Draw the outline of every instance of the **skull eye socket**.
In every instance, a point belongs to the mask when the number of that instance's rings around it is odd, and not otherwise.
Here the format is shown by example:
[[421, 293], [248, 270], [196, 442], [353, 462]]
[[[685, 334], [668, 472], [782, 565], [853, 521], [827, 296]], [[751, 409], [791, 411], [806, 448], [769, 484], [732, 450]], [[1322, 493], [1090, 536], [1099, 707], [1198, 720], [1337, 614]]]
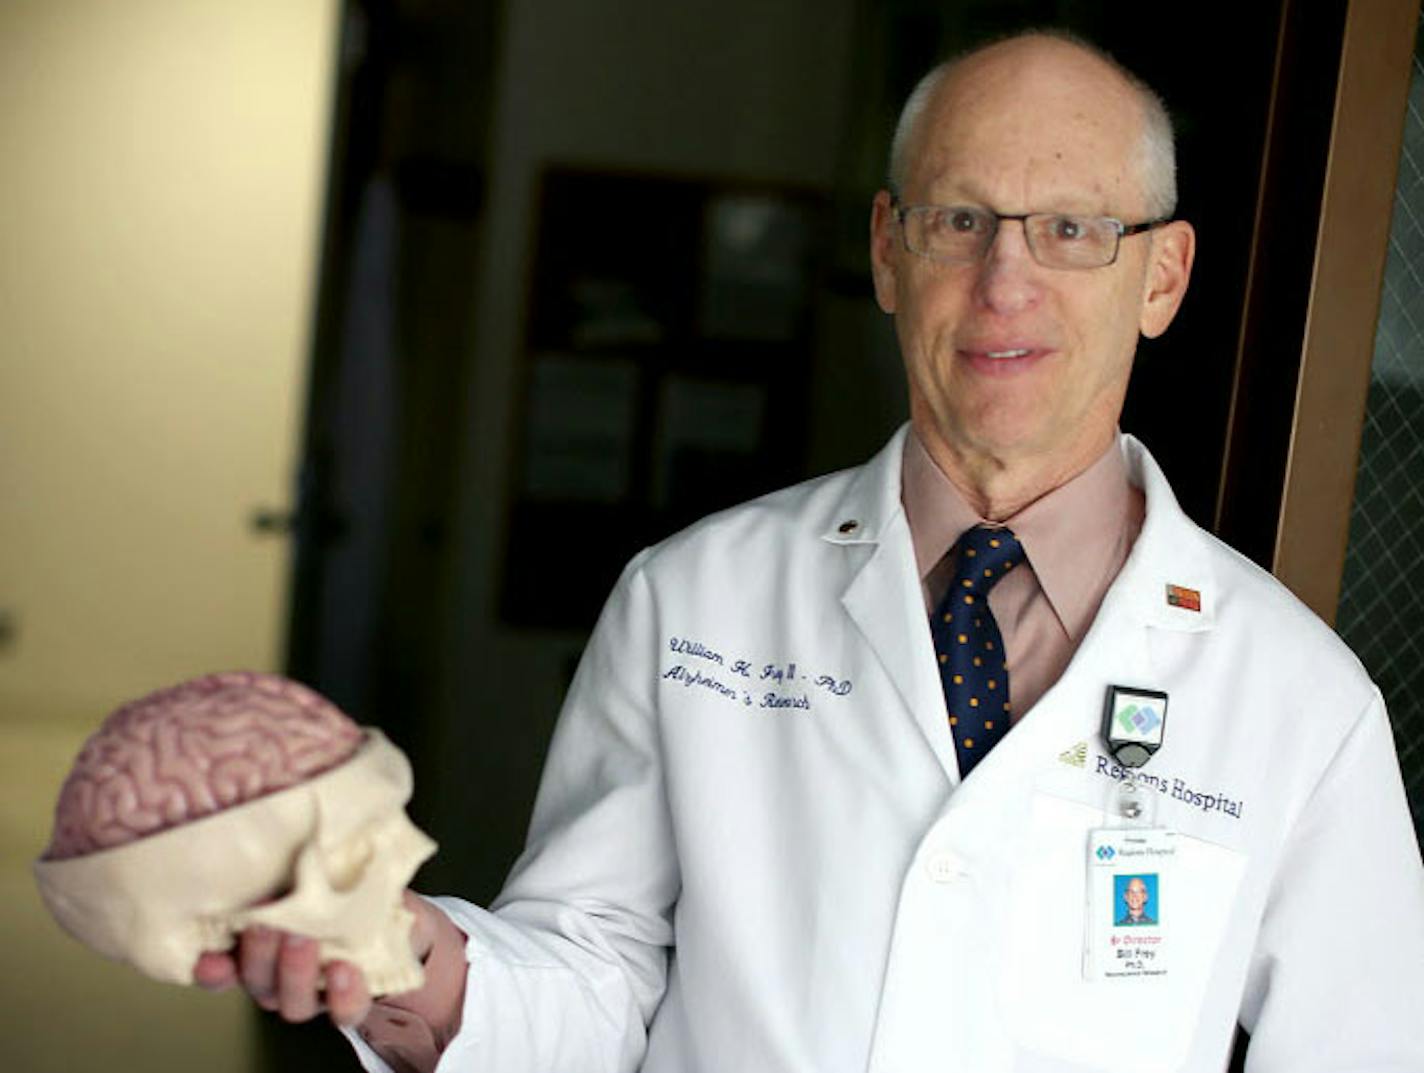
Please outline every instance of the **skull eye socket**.
[[373, 840], [367, 832], [354, 836], [337, 846], [329, 848], [323, 852], [323, 865], [332, 888], [337, 891], [348, 891], [359, 883], [374, 855]]

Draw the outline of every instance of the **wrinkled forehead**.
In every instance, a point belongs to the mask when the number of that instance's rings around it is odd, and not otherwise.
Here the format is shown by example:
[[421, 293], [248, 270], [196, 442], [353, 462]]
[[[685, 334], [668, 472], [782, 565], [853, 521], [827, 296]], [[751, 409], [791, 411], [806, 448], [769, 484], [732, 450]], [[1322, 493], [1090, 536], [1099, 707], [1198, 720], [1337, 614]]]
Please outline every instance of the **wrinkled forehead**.
[[992, 52], [969, 58], [948, 75], [923, 115], [908, 170], [908, 183], [918, 195], [940, 201], [948, 197], [977, 201], [1003, 212], [1066, 210], [1122, 214], [1139, 212], [1145, 200], [1143, 165], [1144, 111], [1139, 97], [1118, 74], [1095, 57], [1055, 43]]

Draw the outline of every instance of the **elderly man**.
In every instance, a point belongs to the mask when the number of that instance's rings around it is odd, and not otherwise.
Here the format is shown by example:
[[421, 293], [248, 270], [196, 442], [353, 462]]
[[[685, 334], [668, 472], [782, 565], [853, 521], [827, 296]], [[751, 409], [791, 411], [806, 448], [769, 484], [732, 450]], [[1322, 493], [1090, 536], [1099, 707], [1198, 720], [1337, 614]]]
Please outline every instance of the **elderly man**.
[[1134, 876], [1128, 879], [1123, 891], [1123, 912], [1116, 922], [1117, 926], [1125, 927], [1140, 926], [1155, 926], [1157, 922], [1147, 910], [1150, 895], [1146, 880], [1142, 877]]
[[[1105, 57], [1073, 41], [1036, 33], [988, 46], [931, 73], [910, 99], [895, 138], [890, 185], [874, 202], [870, 252], [878, 302], [894, 318], [908, 376], [912, 422], [871, 462], [716, 515], [635, 558], [614, 590], [574, 681], [549, 756], [528, 847], [491, 912], [453, 900], [422, 904], [415, 940], [431, 976], [424, 991], [372, 1004], [346, 966], [329, 966], [327, 1001], [368, 1064], [478, 1071], [1073, 1071], [1120, 1069], [1221, 1071], [1239, 1020], [1253, 1035], [1248, 1068], [1265, 1073], [1424, 1069], [1424, 892], [1381, 697], [1340, 642], [1275, 582], [1189, 522], [1145, 448], [1116, 429], [1138, 336], [1163, 333], [1181, 304], [1193, 262], [1193, 228], [1175, 220], [1171, 131], [1157, 98]], [[1157, 933], [1134, 932], [1139, 971], [1115, 971], [1094, 920], [1111, 924], [1112, 900], [1092, 911], [1097, 857], [1134, 870], [1134, 853], [1171, 881], [1173, 913]], [[249, 934], [237, 959], [208, 955], [200, 975], [215, 987], [240, 977], [265, 1006], [299, 1019], [317, 1011], [310, 943]], [[1359, 913], [1360, 887], [1393, 892], [1390, 914]]]

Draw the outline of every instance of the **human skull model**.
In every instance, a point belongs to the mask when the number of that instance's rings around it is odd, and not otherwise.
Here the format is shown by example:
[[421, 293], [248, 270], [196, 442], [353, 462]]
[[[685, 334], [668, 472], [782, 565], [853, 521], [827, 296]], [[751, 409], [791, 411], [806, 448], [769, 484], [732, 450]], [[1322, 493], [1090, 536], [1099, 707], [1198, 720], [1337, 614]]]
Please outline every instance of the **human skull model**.
[[190, 984], [199, 953], [230, 949], [238, 932], [257, 923], [318, 939], [321, 961], [339, 958], [359, 966], [374, 994], [396, 993], [421, 987], [424, 974], [410, 947], [411, 915], [400, 902], [402, 889], [436, 845], [410, 822], [403, 810], [413, 787], [407, 758], [376, 729], [360, 727], [323, 698], [295, 682], [268, 674], [230, 673], [194, 679], [127, 704], [114, 712], [86, 742], [59, 795], [53, 839], [34, 869], [44, 901], [65, 930], [92, 948], [161, 980]]

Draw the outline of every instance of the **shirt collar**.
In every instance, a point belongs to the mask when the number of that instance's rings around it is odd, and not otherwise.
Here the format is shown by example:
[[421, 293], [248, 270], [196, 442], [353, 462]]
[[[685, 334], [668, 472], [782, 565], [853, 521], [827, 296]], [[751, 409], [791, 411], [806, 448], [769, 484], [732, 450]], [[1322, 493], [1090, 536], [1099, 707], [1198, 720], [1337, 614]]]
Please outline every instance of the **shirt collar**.
[[[1069, 481], [1029, 504], [1005, 522], [1022, 544], [1035, 577], [1066, 632], [1077, 642], [1087, 632], [1106, 588], [1141, 527], [1144, 513], [1142, 494], [1131, 485], [1126, 462], [1116, 440], [1093, 464]], [[918, 573], [922, 582], [966, 529], [984, 522], [933, 460], [912, 426], [906, 439], [902, 463], [902, 499], [911, 533]]]

